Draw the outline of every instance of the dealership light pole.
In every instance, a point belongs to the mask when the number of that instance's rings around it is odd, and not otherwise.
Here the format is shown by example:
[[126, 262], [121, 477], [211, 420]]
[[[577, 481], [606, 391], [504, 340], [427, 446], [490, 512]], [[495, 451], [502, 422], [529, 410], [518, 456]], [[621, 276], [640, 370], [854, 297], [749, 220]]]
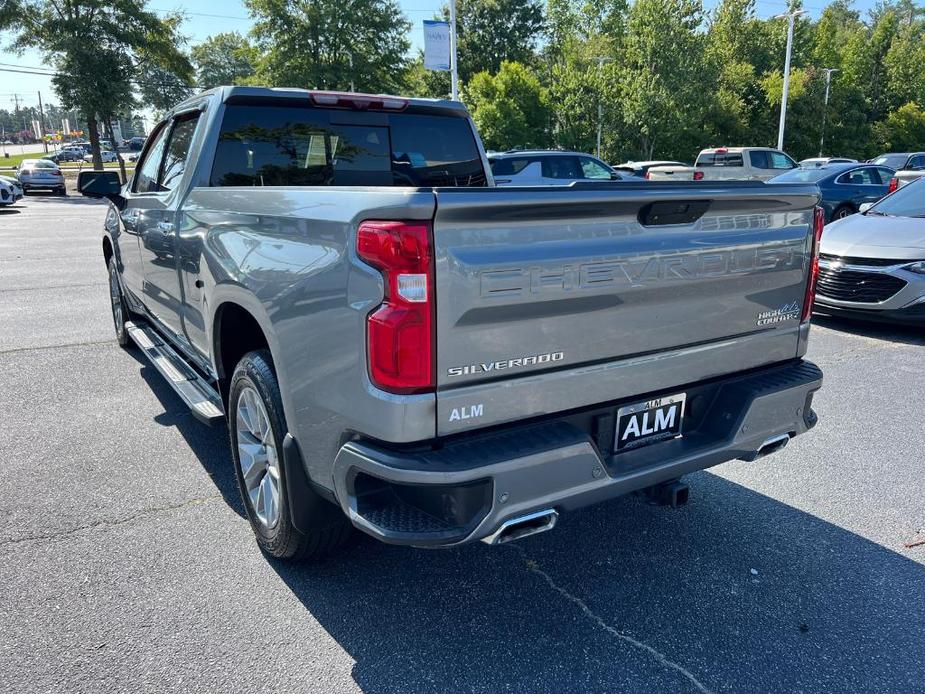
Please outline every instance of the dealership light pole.
[[788, 27], [785, 62], [783, 80], [783, 90], [781, 106], [777, 148], [783, 150], [786, 115], [789, 92], [790, 69], [795, 18], [806, 14], [805, 10], [799, 9], [788, 13], [783, 13], [775, 16], [775, 18], [788, 18]]
[[451, 83], [451, 99], [458, 102], [458, 81], [457, 58], [457, 31], [456, 0], [449, 0], [449, 14], [450, 32], [449, 36], [450, 44], [450, 61]]
[[[603, 113], [602, 106], [602, 98], [599, 89], [598, 100], [598, 116], [596, 148], [596, 154], [599, 159], [601, 156], [602, 124], [602, 117]], [[594, 58], [598, 63], [598, 70], [599, 78], [603, 77], [602, 76], [603, 63], [613, 60], [613, 58], [602, 56], [595, 56]], [[601, 79], [601, 86], [603, 81], [602, 79]]]
[[820, 146], [819, 157], [823, 156], [825, 130], [826, 124], [827, 109], [829, 101], [831, 80], [832, 74], [839, 71], [838, 69], [830, 68], [825, 68], [824, 71], [826, 74], [826, 85], [824, 103], [824, 108], [822, 120], [822, 127], [820, 139]]

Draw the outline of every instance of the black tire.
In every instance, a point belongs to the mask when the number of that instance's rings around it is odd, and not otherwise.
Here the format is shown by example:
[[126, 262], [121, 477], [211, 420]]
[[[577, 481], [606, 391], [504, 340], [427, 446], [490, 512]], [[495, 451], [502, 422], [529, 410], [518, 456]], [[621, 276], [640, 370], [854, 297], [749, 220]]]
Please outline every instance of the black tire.
[[117, 342], [121, 347], [126, 348], [133, 344], [126, 330], [126, 322], [132, 318], [119, 283], [116, 260], [113, 255], [108, 261], [109, 291], [111, 302], [111, 309]]
[[855, 210], [849, 205], [842, 205], [836, 209], [833, 213], [832, 217], [833, 221], [836, 220], [843, 219], [855, 213]]
[[60, 188], [56, 191], [57, 195], [66, 197], [67, 193], [66, 188], [62, 187], [63, 188]]
[[[273, 558], [296, 561], [308, 560], [329, 554], [346, 542], [353, 528], [341, 510], [310, 490], [299, 502], [310, 506], [308, 517], [313, 518], [311, 530], [304, 534], [294, 526], [290, 507], [285, 466], [282, 462], [283, 442], [288, 429], [285, 421], [279, 387], [269, 350], [258, 350], [246, 354], [239, 362], [231, 378], [228, 402], [228, 428], [236, 478], [243, 505], [259, 546], [264, 553]], [[250, 497], [242, 468], [238, 446], [238, 407], [242, 394], [247, 390], [256, 391], [267, 415], [278, 460], [279, 487], [278, 502], [278, 519], [269, 527], [259, 518]]]

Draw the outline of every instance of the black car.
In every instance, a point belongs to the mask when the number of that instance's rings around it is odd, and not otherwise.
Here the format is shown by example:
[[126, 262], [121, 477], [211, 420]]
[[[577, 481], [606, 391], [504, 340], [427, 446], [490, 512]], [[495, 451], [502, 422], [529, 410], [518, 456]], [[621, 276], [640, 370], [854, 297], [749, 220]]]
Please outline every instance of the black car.
[[767, 183], [814, 183], [819, 187], [821, 195], [821, 205], [824, 211], [826, 223], [847, 217], [859, 211], [860, 206], [865, 203], [873, 203], [889, 193], [889, 182], [895, 172], [890, 168], [870, 164], [844, 163], [826, 165], [816, 168], [797, 168], [770, 179]]

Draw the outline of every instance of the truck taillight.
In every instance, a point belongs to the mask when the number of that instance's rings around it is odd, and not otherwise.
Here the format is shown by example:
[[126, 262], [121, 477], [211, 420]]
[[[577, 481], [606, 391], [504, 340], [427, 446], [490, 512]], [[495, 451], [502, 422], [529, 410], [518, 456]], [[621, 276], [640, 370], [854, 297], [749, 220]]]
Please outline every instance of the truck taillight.
[[822, 207], [818, 206], [814, 208], [813, 220], [813, 234], [811, 250], [809, 274], [806, 289], [801, 319], [801, 323], [807, 323], [811, 316], [816, 290], [816, 286], [819, 273], [819, 251], [822, 233], [825, 222], [824, 212]]
[[899, 186], [899, 179], [896, 177], [892, 177], [889, 182], [888, 188], [888, 192], [891, 193], [895, 192]]
[[693, 179], [694, 181], [698, 181], [703, 180], [704, 176], [704, 172], [702, 171], [695, 171], [693, 174]]
[[376, 386], [393, 393], [408, 394], [432, 391], [435, 385], [434, 332], [434, 265], [431, 227], [429, 222], [363, 221], [357, 230], [357, 256], [382, 272], [385, 289], [383, 302], [367, 317], [368, 368], [371, 380]]

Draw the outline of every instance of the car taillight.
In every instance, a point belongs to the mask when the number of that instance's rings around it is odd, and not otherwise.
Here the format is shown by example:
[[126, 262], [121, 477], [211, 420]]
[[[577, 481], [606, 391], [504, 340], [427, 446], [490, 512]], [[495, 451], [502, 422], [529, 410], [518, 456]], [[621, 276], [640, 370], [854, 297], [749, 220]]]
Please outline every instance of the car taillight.
[[385, 288], [383, 302], [367, 318], [368, 369], [371, 380], [377, 387], [393, 393], [406, 394], [432, 391], [435, 385], [434, 332], [434, 266], [431, 226], [429, 222], [363, 221], [358, 228], [356, 246], [358, 256], [382, 273]]
[[801, 319], [801, 323], [806, 323], [810, 319], [816, 292], [816, 288], [819, 272], [819, 250], [825, 219], [823, 208], [818, 206], [814, 208], [813, 221], [813, 234], [810, 259], [810, 265]]
[[693, 174], [693, 179], [694, 181], [698, 181], [703, 180], [704, 176], [704, 172], [702, 171], [695, 171]]
[[896, 176], [890, 179], [888, 187], [888, 192], [891, 193], [895, 192], [899, 186], [899, 180]]

